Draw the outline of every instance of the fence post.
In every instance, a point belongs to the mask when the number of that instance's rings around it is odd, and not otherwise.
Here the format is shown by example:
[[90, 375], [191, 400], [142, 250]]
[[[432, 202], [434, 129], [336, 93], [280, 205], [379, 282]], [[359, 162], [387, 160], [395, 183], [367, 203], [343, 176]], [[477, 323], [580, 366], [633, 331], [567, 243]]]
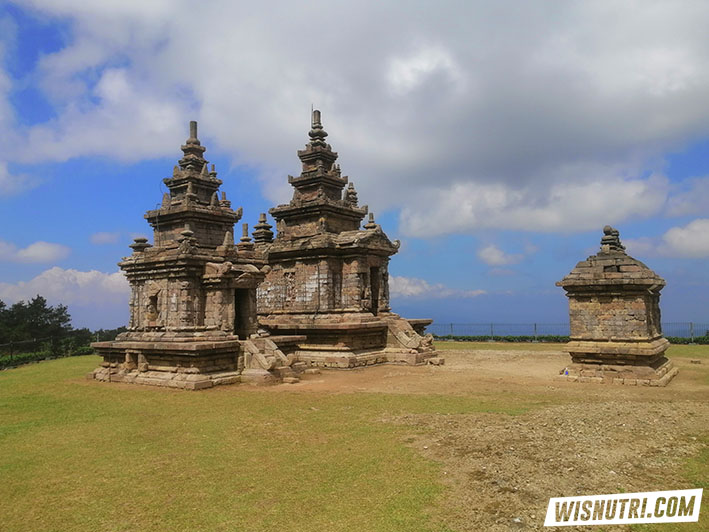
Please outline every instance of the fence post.
[[691, 322], [689, 323], [690, 333], [690, 343], [693, 344], [694, 344], [694, 331], [693, 322]]
[[450, 323], [450, 335], [453, 336], [453, 323]]
[[538, 342], [537, 333], [537, 323], [534, 323], [534, 342]]

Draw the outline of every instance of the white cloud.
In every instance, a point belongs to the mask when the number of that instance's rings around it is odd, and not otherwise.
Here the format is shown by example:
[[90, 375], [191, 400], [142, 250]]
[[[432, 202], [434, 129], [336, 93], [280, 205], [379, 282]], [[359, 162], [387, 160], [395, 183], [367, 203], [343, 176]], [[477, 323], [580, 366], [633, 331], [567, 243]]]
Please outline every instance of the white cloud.
[[90, 242], [97, 245], [108, 244], [113, 244], [117, 242], [120, 236], [120, 232], [96, 232], [90, 236]]
[[672, 195], [669, 199], [667, 212], [668, 216], [681, 216], [703, 214], [709, 213], [709, 176], [689, 179], [679, 184], [680, 190]]
[[560, 182], [543, 189], [534, 185], [517, 188], [502, 184], [456, 183], [450, 186], [421, 190], [409, 204], [402, 209], [400, 219], [403, 232], [408, 235], [430, 237], [453, 231], [462, 232], [493, 228], [528, 231], [567, 232], [601, 228], [607, 224], [614, 224], [632, 217], [647, 217], [659, 212], [665, 204], [668, 187], [667, 179], [658, 174], [645, 179], [627, 179], [607, 177], [583, 182]]
[[120, 303], [126, 305], [128, 301], [129, 286], [123, 274], [119, 272], [109, 274], [93, 270], [89, 271], [78, 271], [74, 269], [63, 269], [59, 267], [54, 267], [43, 272], [29, 281], [14, 283], [0, 283], [0, 299], [8, 303], [29, 299], [38, 294], [44, 297], [53, 304], [59, 303], [67, 305], [73, 304], [90, 305], [98, 307]]
[[[651, 237], [642, 237], [635, 239], [623, 239], [622, 243], [626, 248], [626, 252], [633, 257], [641, 260], [645, 257], [654, 256], [658, 256], [658, 239]], [[596, 253], [598, 249], [594, 249], [591, 253]]]
[[22, 249], [19, 249], [16, 254], [16, 260], [20, 262], [37, 263], [52, 262], [64, 259], [69, 255], [70, 251], [68, 247], [58, 244], [41, 241], [38, 241]]
[[683, 227], [675, 227], [670, 229], [663, 235], [662, 239], [665, 246], [664, 254], [671, 256], [677, 256], [691, 258], [702, 258], [709, 257], [709, 219], [704, 218], [695, 220]]
[[491, 266], [499, 266], [519, 263], [525, 256], [521, 254], [508, 254], [503, 251], [493, 244], [490, 244], [478, 250], [477, 255], [482, 261]]
[[389, 283], [390, 295], [393, 297], [418, 297], [441, 298], [457, 297], [468, 298], [476, 297], [487, 292], [483, 290], [456, 290], [439, 283], [431, 284], [422, 279], [400, 276], [390, 276]]
[[694, 220], [686, 225], [671, 228], [659, 237], [645, 237], [623, 240], [625, 246], [628, 253], [637, 258], [641, 258], [645, 256], [655, 256], [677, 258], [709, 258], [709, 218], [700, 218]]
[[707, 3], [609, 2], [518, 3], [501, 7], [491, 2], [444, 3], [432, 10], [429, 2], [411, 0], [403, 10], [397, 2], [340, 3], [315, 0], [307, 10], [297, 3], [279, 3], [276, 16], [272, 5], [218, 0], [201, 4], [198, 25], [191, 2], [24, 0], [21, 5], [67, 21], [72, 33], [65, 49], [43, 56], [31, 79], [38, 79], [55, 106], [56, 119], [13, 133], [23, 141], [10, 143], [0, 158], [12, 162], [62, 161], [72, 157], [101, 155], [127, 161], [167, 155], [178, 156], [189, 118], [199, 118], [203, 143], [231, 154], [235, 164], [255, 166], [270, 201], [281, 201], [290, 195], [285, 175], [299, 170], [294, 151], [305, 143], [310, 103], [322, 109], [333, 148], [340, 151], [342, 168], [357, 184], [361, 200], [377, 211], [402, 208], [402, 228], [410, 235], [426, 236], [488, 228], [573, 232], [657, 214], [667, 199], [666, 181], [646, 175], [662, 168], [663, 153], [709, 134], [709, 49], [706, 45]]
[[67, 257], [70, 253], [71, 249], [63, 245], [41, 241], [35, 242], [24, 248], [18, 249], [16, 245], [0, 240], [0, 261], [27, 263], [42, 263], [59, 261]]
[[122, 161], [132, 162], [165, 154], [175, 154], [179, 145], [178, 138], [184, 137], [185, 124], [181, 117], [187, 114], [185, 103], [175, 98], [163, 98], [153, 94], [150, 87], [146, 87], [136, 74], [122, 68], [109, 68], [104, 71], [96, 84], [87, 95], [98, 103], [83, 105], [68, 105], [59, 118], [29, 129], [27, 145], [18, 151], [18, 158], [25, 162], [46, 160], [63, 161], [79, 156], [106, 155]]
[[405, 93], [415, 89], [423, 84], [427, 78], [445, 76], [450, 84], [459, 81], [460, 73], [458, 68], [449, 53], [441, 47], [428, 47], [408, 56], [392, 58], [389, 68], [388, 79], [391, 88], [397, 93]]
[[32, 188], [37, 185], [36, 180], [33, 180], [31, 177], [24, 174], [11, 174], [6, 162], [0, 160], [0, 196], [9, 196]]

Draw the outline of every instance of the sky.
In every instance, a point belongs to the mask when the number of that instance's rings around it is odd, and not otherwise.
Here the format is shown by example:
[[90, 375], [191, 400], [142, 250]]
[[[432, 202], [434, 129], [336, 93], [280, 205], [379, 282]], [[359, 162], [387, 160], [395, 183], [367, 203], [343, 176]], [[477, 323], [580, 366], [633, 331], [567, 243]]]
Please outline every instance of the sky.
[[393, 310], [408, 317], [430, 317], [441, 323], [563, 323], [569, 319], [565, 292], [553, 284], [598, 248], [604, 224], [616, 226], [629, 252], [668, 280], [661, 299], [663, 321], [709, 321], [709, 3], [702, 1], [443, 1], [271, 2], [151, 0], [25, 0], [0, 2], [0, 300], [11, 303], [41, 294], [53, 304], [67, 304], [76, 327], [113, 328], [128, 322], [128, 285], [116, 265], [135, 236], [153, 236], [142, 214], [159, 203], [192, 119], [199, 121], [199, 136], [233, 206], [244, 206], [244, 222], [255, 224], [260, 213], [291, 198], [287, 177], [301, 171], [296, 152], [307, 143], [311, 106], [321, 110], [330, 145], [341, 155], [338, 162], [387, 234], [403, 244], [389, 264]]

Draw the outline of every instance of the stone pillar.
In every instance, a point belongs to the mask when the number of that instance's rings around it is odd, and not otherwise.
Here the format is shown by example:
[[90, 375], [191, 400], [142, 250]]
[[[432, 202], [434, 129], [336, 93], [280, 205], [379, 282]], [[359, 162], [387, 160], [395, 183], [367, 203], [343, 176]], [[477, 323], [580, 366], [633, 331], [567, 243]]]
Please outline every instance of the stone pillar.
[[380, 295], [379, 312], [391, 312], [390, 301], [389, 288], [388, 259], [383, 262], [380, 268], [381, 277], [380, 286]]

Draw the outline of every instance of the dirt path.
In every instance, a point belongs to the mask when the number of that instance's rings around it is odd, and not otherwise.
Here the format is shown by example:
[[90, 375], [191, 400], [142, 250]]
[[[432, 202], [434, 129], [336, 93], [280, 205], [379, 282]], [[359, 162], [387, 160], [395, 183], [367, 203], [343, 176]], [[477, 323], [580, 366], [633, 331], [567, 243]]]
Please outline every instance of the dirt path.
[[[442, 465], [442, 480], [449, 488], [437, 517], [455, 531], [541, 530], [549, 497], [690, 488], [681, 468], [688, 458], [697, 456], [706, 445], [709, 428], [709, 364], [691, 364], [689, 359], [674, 359], [681, 372], [667, 388], [616, 386], [562, 382], [554, 378], [567, 362], [569, 356], [557, 351], [546, 352], [458, 350], [445, 352], [446, 365], [441, 367], [382, 366], [358, 370], [325, 372], [290, 388], [315, 392], [367, 392], [466, 395], [508, 405], [528, 405], [529, 411], [520, 415], [492, 413], [407, 415], [383, 421], [410, 425], [413, 434], [404, 442]], [[626, 530], [625, 526], [605, 529]]]
[[440, 517], [456, 531], [541, 529], [549, 497], [691, 488], [680, 473], [683, 461], [698, 454], [705, 445], [697, 436], [709, 426], [709, 406], [706, 402], [686, 401], [669, 404], [612, 401], [591, 404], [576, 404], [548, 407], [519, 416], [488, 414], [446, 416], [436, 415], [415, 415], [402, 417], [397, 420], [419, 429], [419, 435], [410, 442], [426, 456], [444, 464], [445, 483], [451, 488]]

